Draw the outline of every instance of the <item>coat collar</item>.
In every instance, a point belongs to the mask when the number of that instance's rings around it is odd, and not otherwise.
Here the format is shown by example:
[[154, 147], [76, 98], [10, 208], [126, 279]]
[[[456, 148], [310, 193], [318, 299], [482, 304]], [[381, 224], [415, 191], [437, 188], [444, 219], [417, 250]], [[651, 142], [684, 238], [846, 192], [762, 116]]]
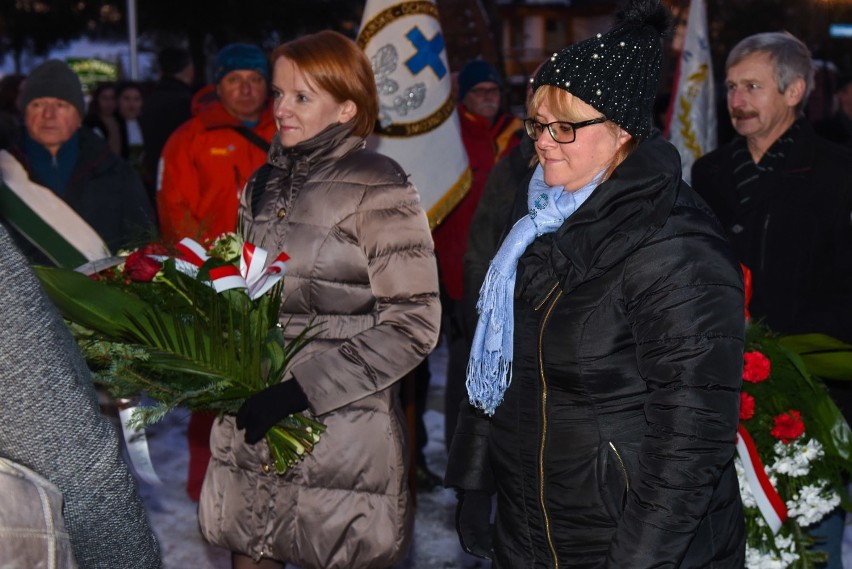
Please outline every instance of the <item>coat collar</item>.
[[681, 161], [676, 149], [662, 138], [657, 132], [638, 147], [563, 225], [551, 239], [541, 240], [539, 246], [547, 251], [531, 252], [534, 257], [546, 258], [549, 266], [545, 271], [526, 271], [528, 282], [521, 286], [535, 292], [525, 294], [535, 305], [542, 300], [541, 295], [547, 293], [555, 278], [563, 292], [568, 293], [582, 283], [594, 279], [625, 259], [662, 227], [672, 212], [681, 182]]
[[311, 139], [302, 142], [292, 147], [285, 147], [281, 144], [277, 135], [273, 139], [268, 160], [269, 164], [286, 172], [290, 172], [295, 166], [300, 164], [313, 168], [319, 164], [336, 160], [354, 150], [366, 146], [363, 138], [351, 135], [352, 126], [348, 123], [337, 123], [329, 126]]
[[[800, 191], [805, 178], [812, 170], [816, 155], [815, 134], [811, 125], [806, 119], [799, 119], [792, 143], [785, 154], [783, 165], [774, 171], [762, 173], [744, 195], [735, 190], [736, 180], [733, 175], [733, 170], [736, 166], [734, 156], [735, 149], [745, 147], [745, 139], [739, 136], [729, 143], [725, 157], [725, 163], [720, 173], [726, 177], [716, 182], [722, 187], [731, 188], [731, 192], [726, 192], [725, 197], [733, 210], [744, 212], [759, 210], [767, 201], [784, 196], [791, 196]], [[748, 199], [743, 198], [747, 195]]]

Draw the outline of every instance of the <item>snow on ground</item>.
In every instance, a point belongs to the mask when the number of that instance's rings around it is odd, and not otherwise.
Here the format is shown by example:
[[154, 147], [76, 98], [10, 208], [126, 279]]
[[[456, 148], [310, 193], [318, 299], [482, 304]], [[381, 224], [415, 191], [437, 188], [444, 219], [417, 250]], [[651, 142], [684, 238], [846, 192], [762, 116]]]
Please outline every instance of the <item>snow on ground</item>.
[[[163, 484], [155, 487], [140, 481], [140, 491], [146, 504], [152, 525], [161, 542], [165, 569], [230, 569], [230, 553], [207, 544], [200, 535], [197, 523], [197, 505], [189, 500], [184, 489], [188, 460], [186, 431], [189, 415], [187, 411], [178, 411], [171, 414], [162, 422], [148, 429], [147, 435], [153, 462]], [[482, 561], [463, 552], [460, 548], [454, 526], [455, 496], [452, 490], [438, 489], [430, 493], [418, 493], [414, 537], [408, 557], [393, 569], [442, 569], [455, 568], [472, 569], [486, 566]], [[446, 455], [443, 432], [443, 403], [444, 371], [446, 367], [446, 351], [441, 346], [429, 357], [432, 375], [425, 419], [429, 435], [429, 442], [425, 450], [430, 469], [442, 475], [446, 466]]]

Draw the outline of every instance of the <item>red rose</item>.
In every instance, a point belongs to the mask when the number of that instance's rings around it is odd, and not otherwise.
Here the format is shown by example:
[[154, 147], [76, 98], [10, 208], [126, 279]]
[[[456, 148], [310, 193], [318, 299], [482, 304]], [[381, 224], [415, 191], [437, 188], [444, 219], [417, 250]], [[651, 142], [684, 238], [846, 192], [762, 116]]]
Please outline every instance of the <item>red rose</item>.
[[770, 360], [760, 352], [755, 351], [744, 353], [744, 361], [743, 380], [755, 383], [761, 382], [767, 379], [770, 374]]
[[739, 419], [742, 421], [750, 419], [753, 417], [755, 409], [755, 401], [753, 397], [747, 393], [741, 392], [740, 397], [740, 404]]
[[150, 282], [161, 269], [161, 264], [140, 251], [137, 251], [130, 254], [125, 261], [124, 275], [132, 281], [141, 282]]
[[781, 440], [784, 444], [788, 444], [794, 439], [803, 434], [805, 430], [804, 423], [802, 422], [800, 412], [795, 410], [791, 410], [786, 413], [776, 416], [773, 421], [773, 427], [769, 433], [774, 437]]

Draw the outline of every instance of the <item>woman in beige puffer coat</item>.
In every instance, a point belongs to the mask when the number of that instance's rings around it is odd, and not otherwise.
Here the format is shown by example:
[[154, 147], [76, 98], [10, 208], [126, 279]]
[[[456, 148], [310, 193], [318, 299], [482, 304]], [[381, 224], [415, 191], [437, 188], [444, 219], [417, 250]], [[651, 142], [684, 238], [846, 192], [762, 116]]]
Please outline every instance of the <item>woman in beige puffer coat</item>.
[[[407, 455], [397, 381], [432, 351], [438, 337], [440, 313], [436, 268], [430, 231], [416, 191], [395, 161], [365, 149], [365, 139], [376, 122], [378, 99], [369, 61], [353, 42], [334, 32], [319, 32], [280, 46], [273, 54], [274, 113], [279, 128], [266, 165], [255, 173], [242, 197], [241, 220], [246, 239], [275, 254], [285, 250], [289, 256], [280, 319], [290, 338], [311, 320], [322, 325], [321, 335], [294, 359], [283, 382], [248, 400], [235, 419], [227, 417], [215, 425], [210, 442], [213, 455], [202, 492], [199, 515], [203, 535], [212, 543], [232, 550], [234, 567], [277, 568], [287, 561], [303, 569], [388, 568], [404, 557], [411, 537], [412, 512], [406, 485]], [[283, 475], [276, 475], [265, 443], [256, 444], [270, 426], [288, 414], [304, 410], [328, 426], [314, 452]]]

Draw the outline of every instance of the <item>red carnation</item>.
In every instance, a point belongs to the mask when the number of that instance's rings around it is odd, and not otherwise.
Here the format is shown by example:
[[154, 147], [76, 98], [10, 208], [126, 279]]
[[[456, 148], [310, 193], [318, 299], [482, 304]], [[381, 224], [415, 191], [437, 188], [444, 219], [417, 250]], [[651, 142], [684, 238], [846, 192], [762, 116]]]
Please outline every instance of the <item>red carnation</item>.
[[798, 437], [804, 433], [805, 427], [802, 421], [800, 412], [795, 410], [791, 410], [786, 413], [774, 417], [773, 424], [770, 434], [774, 437], [781, 440], [784, 444], [788, 444], [794, 439]]
[[744, 353], [744, 361], [743, 380], [755, 383], [761, 382], [767, 379], [770, 374], [770, 360], [760, 352], [755, 351]]
[[740, 404], [739, 419], [742, 421], [750, 419], [754, 416], [755, 406], [755, 401], [753, 397], [747, 393], [741, 392], [740, 397]]
[[124, 272], [124, 276], [133, 281], [140, 282], [150, 282], [161, 269], [161, 264], [147, 255], [139, 251], [135, 251], [128, 256], [125, 262]]

